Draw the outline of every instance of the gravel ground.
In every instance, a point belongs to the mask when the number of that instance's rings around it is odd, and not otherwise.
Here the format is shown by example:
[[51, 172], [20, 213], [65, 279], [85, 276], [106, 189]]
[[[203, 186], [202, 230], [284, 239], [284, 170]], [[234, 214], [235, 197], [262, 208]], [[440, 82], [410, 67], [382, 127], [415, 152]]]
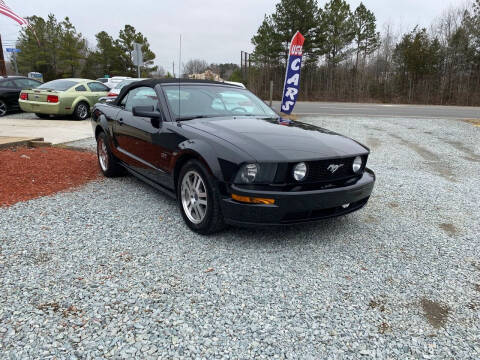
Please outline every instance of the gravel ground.
[[[184, 224], [174, 202], [133, 177], [101, 180], [76, 190], [30, 201], [0, 211], [0, 310], [0, 358], [203, 358], [356, 359], [360, 358], [399, 359], [478, 359], [480, 355], [480, 192], [477, 178], [480, 171], [479, 128], [466, 123], [447, 120], [381, 119], [328, 117], [304, 120], [348, 135], [370, 146], [373, 151], [368, 164], [378, 175], [376, 187], [368, 207], [351, 215], [310, 225], [275, 229], [230, 229], [209, 238], [191, 233]], [[92, 139], [81, 143], [90, 148]]]
[[96, 152], [96, 142], [94, 138], [95, 137], [92, 137], [88, 138], [71, 142], [64, 143], [61, 145], [69, 146], [75, 148], [83, 149], [88, 150], [94, 152]]

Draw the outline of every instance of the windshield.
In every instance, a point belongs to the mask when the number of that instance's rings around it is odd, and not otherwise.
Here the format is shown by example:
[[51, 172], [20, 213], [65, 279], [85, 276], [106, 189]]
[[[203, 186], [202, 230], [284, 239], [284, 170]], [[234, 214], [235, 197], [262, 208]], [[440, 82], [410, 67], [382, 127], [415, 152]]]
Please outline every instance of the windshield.
[[244, 89], [220, 86], [204, 85], [182, 85], [180, 89], [174, 86], [169, 86], [164, 88], [170, 107], [176, 120], [186, 120], [200, 117], [237, 116], [250, 116], [277, 117], [279, 116], [262, 101], [249, 91]]
[[63, 80], [59, 79], [61, 80], [54, 80], [46, 83], [39, 86], [38, 89], [44, 89], [60, 91], [65, 91], [74, 86], [78, 83], [75, 82], [70, 80]]

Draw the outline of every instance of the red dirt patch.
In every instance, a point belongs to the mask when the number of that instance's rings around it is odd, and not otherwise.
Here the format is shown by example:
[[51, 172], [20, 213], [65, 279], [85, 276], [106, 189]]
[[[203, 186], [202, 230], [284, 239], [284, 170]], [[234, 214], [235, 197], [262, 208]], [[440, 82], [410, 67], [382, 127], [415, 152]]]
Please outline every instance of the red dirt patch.
[[13, 149], [0, 150], [0, 206], [9, 206], [21, 201], [29, 200], [79, 186], [87, 182], [98, 178], [100, 174], [95, 154], [88, 152], [53, 147], [39, 148], [28, 148], [22, 147]]

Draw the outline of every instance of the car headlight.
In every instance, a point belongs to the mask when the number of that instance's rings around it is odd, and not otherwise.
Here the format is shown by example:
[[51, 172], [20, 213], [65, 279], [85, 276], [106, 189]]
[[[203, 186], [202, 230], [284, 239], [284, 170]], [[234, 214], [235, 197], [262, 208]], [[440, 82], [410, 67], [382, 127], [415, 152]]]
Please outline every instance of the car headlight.
[[265, 163], [259, 164], [251, 163], [242, 165], [235, 177], [234, 183], [239, 184], [268, 184], [273, 183], [275, 176], [277, 168], [277, 164], [271, 163]]
[[296, 181], [302, 181], [306, 177], [307, 171], [307, 165], [303, 162], [296, 164], [293, 169], [293, 176]]
[[354, 173], [358, 173], [361, 169], [363, 165], [363, 161], [361, 157], [360, 156], [356, 156], [353, 162], [352, 168]]

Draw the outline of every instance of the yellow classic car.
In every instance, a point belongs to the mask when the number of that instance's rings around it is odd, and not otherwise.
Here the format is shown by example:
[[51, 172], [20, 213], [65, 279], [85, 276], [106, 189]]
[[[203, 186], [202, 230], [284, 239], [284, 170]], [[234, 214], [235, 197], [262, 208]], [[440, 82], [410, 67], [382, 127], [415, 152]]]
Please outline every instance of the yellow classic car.
[[76, 120], [86, 120], [90, 115], [90, 110], [99, 98], [107, 96], [109, 88], [97, 81], [85, 79], [78, 79], [70, 78], [55, 80], [45, 83], [34, 89], [28, 89], [24, 90], [20, 93], [19, 104], [21, 109], [26, 112], [34, 113], [40, 118], [47, 118], [51, 115], [73, 115]]

